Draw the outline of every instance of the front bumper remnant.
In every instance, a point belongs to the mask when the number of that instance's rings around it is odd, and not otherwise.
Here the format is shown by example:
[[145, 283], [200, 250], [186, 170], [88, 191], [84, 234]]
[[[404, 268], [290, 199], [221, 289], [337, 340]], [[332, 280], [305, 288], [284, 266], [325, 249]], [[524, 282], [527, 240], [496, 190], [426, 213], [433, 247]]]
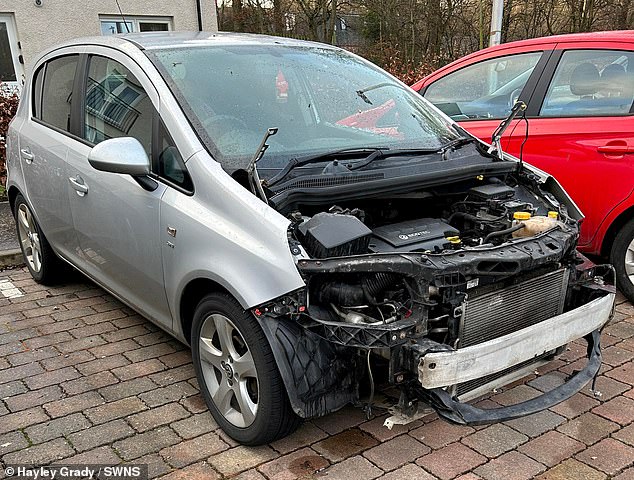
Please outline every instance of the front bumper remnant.
[[[535, 413], [555, 405], [569, 398], [579, 391], [596, 376], [601, 366], [600, 329], [612, 316], [615, 294], [611, 293], [575, 309], [538, 324], [488, 342], [456, 351], [430, 353], [421, 358], [419, 366], [420, 385], [415, 386], [415, 396], [436, 410], [439, 415], [452, 422], [462, 424], [480, 424], [503, 421]], [[546, 353], [582, 336], [588, 343], [587, 354], [588, 362], [584, 369], [578, 372], [565, 383], [540, 396], [518, 404], [492, 409], [481, 409], [462, 402], [453, 396], [443, 387], [491, 374]]]
[[584, 338], [588, 341], [588, 362], [585, 368], [578, 372], [565, 383], [533, 399], [513, 405], [491, 409], [482, 409], [455, 399], [446, 391], [440, 388], [426, 390], [421, 388], [418, 393], [420, 399], [432, 406], [440, 416], [454, 423], [462, 424], [477, 425], [504, 421], [536, 413], [551, 407], [571, 397], [587, 385], [597, 374], [601, 366], [600, 337], [600, 331], [596, 330]]
[[615, 294], [609, 293], [577, 308], [561, 314], [539, 323], [486, 342], [453, 351], [448, 351], [429, 353], [421, 357], [418, 369], [419, 382], [423, 388], [430, 389], [448, 386], [479, 378], [498, 372], [556, 349], [576, 339], [581, 338], [602, 327], [609, 319], [612, 313]]

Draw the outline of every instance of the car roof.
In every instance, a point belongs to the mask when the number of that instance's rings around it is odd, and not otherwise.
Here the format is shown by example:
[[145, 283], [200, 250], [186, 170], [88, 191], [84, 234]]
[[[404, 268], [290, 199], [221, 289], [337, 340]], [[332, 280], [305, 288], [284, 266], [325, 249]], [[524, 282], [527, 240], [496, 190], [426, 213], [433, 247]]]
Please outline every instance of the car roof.
[[634, 41], [634, 30], [619, 30], [615, 31], [606, 31], [581, 33], [565, 34], [534, 38], [522, 40], [506, 43], [485, 49], [487, 51], [491, 51], [513, 47], [565, 42], [583, 42], [606, 41]]
[[325, 44], [282, 37], [255, 34], [226, 32], [169, 31], [168, 31], [166, 32], [153, 32], [131, 33], [102, 36], [81, 37], [70, 40], [55, 46], [52, 50], [63, 47], [89, 45], [102, 45], [117, 48], [124, 48], [133, 44], [141, 50], [147, 50], [169, 48], [201, 46], [240, 45], [260, 45], [309, 46], [318, 46], [323, 48], [338, 49], [337, 47]]

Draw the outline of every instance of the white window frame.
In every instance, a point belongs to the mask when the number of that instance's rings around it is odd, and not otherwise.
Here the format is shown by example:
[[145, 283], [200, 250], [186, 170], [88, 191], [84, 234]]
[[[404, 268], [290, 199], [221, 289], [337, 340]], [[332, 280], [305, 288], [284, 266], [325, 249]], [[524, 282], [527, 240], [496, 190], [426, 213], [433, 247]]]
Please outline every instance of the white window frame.
[[16, 77], [16, 81], [4, 81], [2, 84], [4, 90], [8, 93], [16, 92], [16, 93], [20, 94], [25, 79], [24, 66], [20, 63], [19, 58], [20, 53], [18, 47], [18, 40], [15, 23], [15, 18], [13, 14], [0, 13], [0, 21], [6, 22], [10, 49], [15, 73]]
[[[131, 32], [140, 32], [140, 24], [147, 23], [158, 23], [167, 25], [167, 31], [173, 31], [173, 21], [172, 17], [164, 16], [134, 16], [124, 15], [126, 22], [132, 24]], [[106, 22], [124, 22], [122, 16], [99, 15], [100, 29], [101, 34], [103, 35], [101, 28], [102, 24]]]

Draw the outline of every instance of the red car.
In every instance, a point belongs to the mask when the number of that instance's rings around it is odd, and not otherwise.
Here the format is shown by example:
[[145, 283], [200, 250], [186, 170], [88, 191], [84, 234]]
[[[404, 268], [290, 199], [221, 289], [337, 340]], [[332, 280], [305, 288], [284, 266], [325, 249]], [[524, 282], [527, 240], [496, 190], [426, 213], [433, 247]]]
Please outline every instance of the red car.
[[[607, 32], [553, 36], [509, 43], [481, 50], [445, 66], [412, 86], [418, 92], [474, 135], [488, 142], [501, 119], [507, 116], [517, 99], [528, 104], [525, 112], [528, 125], [521, 119], [515, 120], [502, 138], [502, 149], [516, 156], [522, 151], [524, 160], [556, 177], [586, 215], [578, 247], [583, 252], [609, 257], [616, 269], [618, 286], [630, 300], [634, 298], [634, 31]], [[522, 149], [527, 131], [528, 137]]]

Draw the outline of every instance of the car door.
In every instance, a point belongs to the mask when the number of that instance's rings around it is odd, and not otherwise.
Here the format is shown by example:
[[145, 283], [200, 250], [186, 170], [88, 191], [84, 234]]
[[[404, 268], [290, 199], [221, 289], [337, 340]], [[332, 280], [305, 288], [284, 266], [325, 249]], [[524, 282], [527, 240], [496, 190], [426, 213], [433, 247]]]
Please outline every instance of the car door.
[[[557, 178], [586, 216], [581, 232], [579, 246], [596, 254], [600, 245], [590, 247], [602, 222], [617, 205], [632, 194], [634, 171], [634, 44], [624, 43], [589, 42], [582, 44], [559, 44], [538, 86], [528, 113], [528, 137], [523, 148], [523, 155], [527, 161]], [[508, 150], [517, 156], [526, 132], [522, 128], [513, 131]]]
[[69, 49], [61, 51], [38, 66], [31, 85], [31, 111], [29, 116], [23, 123], [19, 132], [19, 145], [21, 166], [25, 181], [25, 195], [38, 222], [49, 242], [58, 253], [67, 258], [72, 259], [76, 256], [77, 238], [74, 231], [67, 190], [67, 174], [66, 161], [69, 145], [76, 142], [71, 132], [71, 113], [75, 95], [75, 75], [80, 54]]
[[[509, 114], [516, 100], [528, 101], [551, 53], [550, 47], [538, 46], [533, 48], [516, 47], [481, 56], [471, 57], [462, 64], [458, 63], [447, 72], [420, 89], [420, 93], [428, 100], [474, 135], [487, 142], [491, 142], [491, 136], [501, 120]], [[510, 136], [511, 127], [503, 137], [503, 147]]]
[[164, 287], [159, 228], [161, 198], [167, 186], [146, 177], [136, 179], [128, 175], [97, 171], [88, 162], [88, 155], [92, 147], [100, 142], [112, 137], [134, 137], [144, 146], [148, 155], [152, 154], [153, 133], [157, 116], [158, 95], [149, 80], [138, 66], [121, 53], [95, 47], [96, 52], [84, 58], [83, 67], [84, 72], [81, 93], [81, 120], [78, 133], [84, 141], [75, 143], [68, 151], [67, 191], [74, 224], [78, 236], [81, 256], [81, 268], [98, 282], [131, 304], [145, 315], [171, 329], [171, 320]]

